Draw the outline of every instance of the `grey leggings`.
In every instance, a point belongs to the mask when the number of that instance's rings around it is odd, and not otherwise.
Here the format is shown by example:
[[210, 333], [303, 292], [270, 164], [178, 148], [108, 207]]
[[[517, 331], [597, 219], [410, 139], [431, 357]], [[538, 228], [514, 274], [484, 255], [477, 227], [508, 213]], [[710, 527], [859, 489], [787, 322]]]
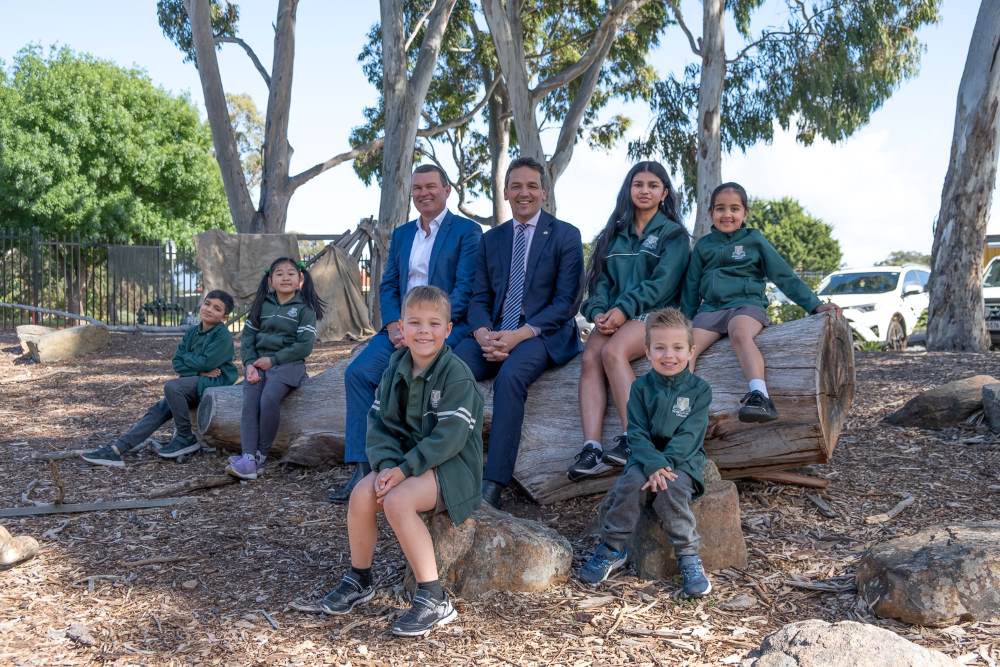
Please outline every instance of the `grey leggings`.
[[273, 367], [266, 371], [260, 371], [261, 379], [255, 384], [243, 381], [243, 404], [240, 430], [242, 454], [266, 456], [274, 442], [280, 423], [280, 403], [294, 389], [299, 386], [306, 375], [304, 362], [300, 361]]
[[[652, 506], [669, 538], [677, 557], [698, 554], [700, 538], [697, 532], [696, 521], [690, 506], [694, 488], [691, 478], [683, 471], [675, 471], [678, 479], [668, 483], [667, 490], [655, 494], [652, 500]], [[637, 524], [643, 507], [649, 500], [650, 492], [640, 490], [647, 479], [638, 465], [631, 465], [626, 468], [610, 492], [610, 497], [601, 529], [602, 539], [612, 547], [619, 550], [625, 547]]]

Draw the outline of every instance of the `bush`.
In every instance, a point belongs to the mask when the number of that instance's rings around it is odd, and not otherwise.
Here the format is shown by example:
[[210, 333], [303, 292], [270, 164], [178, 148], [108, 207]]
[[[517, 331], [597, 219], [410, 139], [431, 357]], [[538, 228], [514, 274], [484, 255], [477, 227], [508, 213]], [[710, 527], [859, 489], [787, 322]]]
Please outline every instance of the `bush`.
[[767, 310], [768, 316], [773, 324], [779, 324], [804, 318], [807, 315], [804, 309], [795, 304], [786, 304], [770, 303]]

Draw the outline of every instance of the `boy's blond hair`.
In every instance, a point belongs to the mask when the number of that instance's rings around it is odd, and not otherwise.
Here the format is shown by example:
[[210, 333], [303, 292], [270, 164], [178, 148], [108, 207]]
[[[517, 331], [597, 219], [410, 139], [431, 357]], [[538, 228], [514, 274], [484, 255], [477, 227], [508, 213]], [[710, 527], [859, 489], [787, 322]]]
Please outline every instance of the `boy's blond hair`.
[[690, 322], [681, 311], [675, 308], [666, 308], [649, 313], [646, 319], [645, 334], [645, 344], [648, 349], [651, 341], [651, 332], [655, 329], [678, 328], [685, 330], [689, 345], [693, 345], [693, 334], [692, 327]]
[[414, 287], [408, 291], [405, 297], [402, 310], [404, 314], [409, 307], [419, 304], [431, 304], [439, 308], [444, 314], [447, 321], [451, 321], [451, 305], [449, 297], [444, 291], [437, 287], [428, 285]]

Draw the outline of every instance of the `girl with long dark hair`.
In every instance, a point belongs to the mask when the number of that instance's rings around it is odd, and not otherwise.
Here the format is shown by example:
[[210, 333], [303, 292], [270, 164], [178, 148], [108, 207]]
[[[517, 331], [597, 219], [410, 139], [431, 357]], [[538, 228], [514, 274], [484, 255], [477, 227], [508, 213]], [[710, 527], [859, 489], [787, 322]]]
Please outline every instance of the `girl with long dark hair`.
[[241, 479], [252, 480], [257, 478], [278, 430], [280, 403], [291, 391], [299, 386], [306, 376], [304, 361], [312, 351], [316, 336], [316, 321], [323, 318], [325, 303], [316, 293], [312, 279], [304, 264], [287, 257], [281, 257], [273, 261], [262, 277], [241, 336], [241, 357], [245, 372], [240, 432], [242, 455], [230, 457], [226, 472]]
[[567, 474], [574, 481], [604, 473], [611, 467], [624, 467], [629, 455], [627, 432], [615, 437], [615, 445], [606, 451], [601, 441], [609, 387], [622, 424], [627, 425], [627, 404], [631, 386], [635, 378], [630, 363], [645, 353], [645, 317], [649, 312], [677, 304], [690, 252], [689, 235], [680, 221], [677, 194], [664, 167], [657, 162], [643, 161], [629, 169], [619, 192], [616, 205], [604, 229], [595, 240], [587, 275], [588, 298], [581, 307], [582, 315], [595, 324], [583, 353], [579, 395], [584, 445]]

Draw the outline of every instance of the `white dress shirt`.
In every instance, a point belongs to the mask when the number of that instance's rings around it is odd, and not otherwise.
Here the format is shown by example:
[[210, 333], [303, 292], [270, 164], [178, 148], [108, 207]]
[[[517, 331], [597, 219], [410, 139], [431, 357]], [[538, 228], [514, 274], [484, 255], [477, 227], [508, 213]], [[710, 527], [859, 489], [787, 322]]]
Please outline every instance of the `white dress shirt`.
[[409, 260], [409, 268], [407, 282], [407, 291], [417, 286], [425, 286], [429, 284], [429, 264], [432, 251], [438, 231], [444, 218], [449, 210], [445, 209], [429, 223], [430, 233], [425, 233], [419, 217], [417, 221], [417, 229], [414, 237]]

